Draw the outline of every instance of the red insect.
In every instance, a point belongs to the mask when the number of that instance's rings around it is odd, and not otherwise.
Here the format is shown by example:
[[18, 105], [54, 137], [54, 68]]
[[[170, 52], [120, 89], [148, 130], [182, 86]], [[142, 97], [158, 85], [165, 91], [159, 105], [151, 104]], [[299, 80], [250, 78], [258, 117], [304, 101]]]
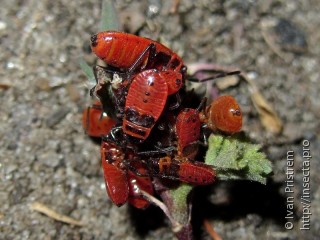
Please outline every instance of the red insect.
[[147, 164], [148, 164], [149, 174], [156, 176], [160, 176], [161, 178], [165, 178], [185, 182], [190, 184], [199, 185], [207, 185], [212, 184], [215, 180], [216, 174], [213, 168], [201, 162], [195, 161], [190, 161], [188, 158], [176, 156], [174, 159], [168, 156], [163, 158], [155, 159], [150, 159]]
[[123, 121], [123, 131], [128, 135], [144, 141], [149, 135], [151, 130], [161, 115], [167, 101], [167, 96], [178, 92], [182, 85], [182, 78], [181, 74], [171, 70], [167, 71], [159, 71], [154, 69], [152, 70], [146, 70], [136, 75], [131, 84], [126, 98], [125, 109], [125, 115]]
[[101, 32], [91, 37], [91, 46], [93, 51], [97, 56], [108, 64], [116, 68], [125, 69], [125, 71], [131, 73], [135, 71], [139, 72], [142, 70], [155, 68], [159, 70], [167, 70], [169, 69], [180, 72], [182, 70], [184, 73], [186, 70], [180, 57], [170, 49], [159, 43], [153, 40], [122, 32], [107, 31], [105, 32]]
[[[128, 202], [133, 206], [140, 209], [144, 209], [148, 207], [150, 203], [149, 201], [142, 197], [141, 196], [141, 190], [142, 190], [152, 195], [154, 194], [153, 186], [150, 177], [145, 177], [137, 176], [134, 172], [130, 171], [128, 171], [127, 177], [128, 175], [129, 191], [129, 197]], [[148, 172], [146, 168], [142, 163], [143, 162], [139, 162], [135, 167], [136, 167], [138, 171], [145, 175], [147, 175]]]
[[[101, 155], [102, 165], [104, 172], [104, 176], [106, 187], [107, 192], [112, 202], [118, 206], [124, 205], [127, 201], [131, 204], [137, 208], [146, 208], [149, 204], [149, 202], [140, 196], [140, 190], [143, 190], [147, 192], [152, 195], [154, 194], [152, 183], [150, 177], [148, 176], [141, 177], [134, 174], [130, 171], [127, 171], [127, 168], [124, 163], [125, 155], [120, 147], [114, 143], [103, 139], [101, 146]], [[146, 173], [146, 170], [143, 165], [139, 164], [139, 171]]]
[[[127, 171], [126, 167], [123, 163], [125, 156], [120, 147], [109, 141], [103, 140], [101, 144], [101, 156], [107, 192], [110, 198], [117, 206], [121, 206], [128, 201], [132, 205], [137, 208], [143, 209], [149, 206], [149, 202], [141, 197], [140, 190], [143, 190], [152, 195], [154, 195], [152, 183], [150, 177], [142, 177], [135, 175], [130, 171]], [[102, 115], [101, 103], [97, 100], [94, 105], [84, 110], [83, 117], [83, 126], [87, 134], [93, 137], [100, 137], [109, 134], [111, 128], [115, 125], [115, 121], [106, 116]], [[146, 174], [144, 166], [140, 164], [138, 170]]]
[[120, 148], [117, 145], [107, 141], [102, 141], [101, 146], [101, 157], [102, 165], [104, 172], [104, 176], [106, 187], [107, 192], [112, 202], [118, 206], [120, 206], [127, 202], [128, 197], [129, 193], [129, 187], [127, 178], [127, 174], [125, 168], [122, 164], [124, 158], [124, 154]]
[[235, 99], [231, 96], [222, 96], [213, 101], [210, 106], [207, 107], [204, 113], [200, 113], [200, 118], [202, 122], [206, 123], [208, 128], [212, 129], [213, 131], [218, 130], [231, 134], [235, 133], [240, 131], [242, 126], [242, 113], [240, 108], [238, 104]]
[[199, 116], [199, 112], [195, 109], [185, 108], [179, 114], [177, 118], [176, 125], [176, 132], [178, 143], [178, 155], [188, 157], [192, 159], [194, 158], [198, 150], [198, 141], [200, 137], [201, 124]]
[[175, 129], [176, 127], [176, 134], [178, 145], [178, 156], [187, 158], [194, 159], [198, 151], [199, 140], [201, 133], [201, 125], [202, 125], [199, 114], [200, 112], [205, 106], [207, 98], [203, 98], [197, 109], [185, 108], [181, 110], [176, 120]]
[[206, 98], [204, 98], [197, 109], [185, 108], [181, 110], [176, 120], [176, 134], [178, 142], [178, 156], [181, 156], [189, 158], [194, 159], [194, 158], [198, 151], [198, 142], [200, 137], [201, 127], [201, 123], [199, 115], [200, 110], [202, 109], [206, 102]]
[[115, 121], [104, 114], [100, 101], [96, 101], [92, 106], [87, 108], [83, 111], [82, 120], [82, 124], [85, 131], [89, 136], [96, 137], [100, 137], [109, 133], [111, 129], [115, 124]]

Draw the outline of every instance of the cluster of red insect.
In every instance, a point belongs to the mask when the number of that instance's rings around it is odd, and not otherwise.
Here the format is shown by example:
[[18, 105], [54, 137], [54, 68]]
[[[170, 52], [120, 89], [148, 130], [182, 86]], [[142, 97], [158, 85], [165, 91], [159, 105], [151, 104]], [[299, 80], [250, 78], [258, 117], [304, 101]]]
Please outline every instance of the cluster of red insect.
[[233, 96], [221, 96], [206, 107], [206, 99], [202, 100], [196, 108], [190, 107], [190, 93], [185, 88], [185, 82], [188, 78], [186, 73], [187, 69], [180, 57], [170, 49], [155, 41], [129, 34], [109, 31], [96, 34], [90, 39], [93, 52], [106, 63], [107, 67], [95, 66], [94, 71], [97, 83], [90, 93], [100, 99], [93, 105], [85, 110], [83, 116], [83, 125], [88, 135], [101, 138], [101, 158], [107, 192], [112, 202], [119, 206], [127, 202], [138, 208], [146, 208], [150, 203], [140, 195], [142, 190], [152, 195], [154, 194], [152, 179], [154, 177], [179, 181], [195, 185], [206, 185], [215, 182], [215, 172], [213, 168], [196, 159], [200, 144], [206, 145], [206, 132], [220, 131], [230, 134], [240, 131], [242, 124], [242, 115], [239, 107]]

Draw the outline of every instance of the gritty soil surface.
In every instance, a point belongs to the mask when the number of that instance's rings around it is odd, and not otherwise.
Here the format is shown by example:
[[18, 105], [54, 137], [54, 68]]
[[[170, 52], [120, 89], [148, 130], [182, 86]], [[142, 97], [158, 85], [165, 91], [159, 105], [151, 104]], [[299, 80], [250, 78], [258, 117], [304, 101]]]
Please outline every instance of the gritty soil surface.
[[[245, 0], [217, 1], [209, 0], [193, 1], [182, 0], [174, 12], [174, 1], [146, 0], [142, 1], [116, 0], [115, 6], [123, 23], [125, 31], [161, 41], [181, 55], [186, 63], [208, 62], [226, 66], [234, 66], [249, 74], [284, 124], [282, 133], [278, 135], [268, 132], [263, 126], [250, 98], [248, 84], [243, 80], [236, 86], [221, 90], [218, 94], [232, 94], [241, 105], [244, 115], [244, 132], [253, 142], [261, 144], [264, 151], [273, 164], [274, 172], [266, 186], [249, 182], [220, 182], [213, 186], [199, 188], [195, 191], [194, 224], [197, 239], [210, 239], [203, 226], [202, 222], [205, 217], [223, 239], [317, 239], [320, 231], [320, 174], [320, 150], [319, 133], [320, 103], [319, 99], [320, 33], [320, 4], [318, 0], [303, 1], [253, 1]], [[91, 102], [88, 92], [87, 80], [78, 63], [81, 58], [94, 66], [96, 59], [89, 49], [90, 35], [100, 31], [101, 1], [32, 1], [12, 1], [6, 0], [1, 2], [0, 17], [1, 104], [0, 109], [0, 170], [1, 174], [0, 193], [0, 239], [172, 239], [173, 235], [162, 212], [154, 206], [144, 212], [127, 206], [119, 208], [112, 204], [106, 195], [99, 157], [99, 146], [84, 134], [81, 123], [82, 110]], [[300, 231], [303, 208], [299, 197], [303, 189], [302, 140], [309, 140], [311, 152], [311, 214], [309, 231]], [[291, 231], [285, 229], [287, 209], [285, 187], [288, 150], [294, 150], [295, 203], [294, 227]], [[42, 203], [59, 213], [81, 221], [85, 225], [80, 227], [62, 223], [31, 209], [33, 202]]]

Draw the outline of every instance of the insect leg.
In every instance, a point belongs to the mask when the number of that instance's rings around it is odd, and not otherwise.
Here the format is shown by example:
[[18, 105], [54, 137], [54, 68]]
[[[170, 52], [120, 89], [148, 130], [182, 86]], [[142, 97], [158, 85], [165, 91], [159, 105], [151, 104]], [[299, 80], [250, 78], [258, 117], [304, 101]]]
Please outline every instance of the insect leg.
[[146, 55], [147, 54], [149, 53], [148, 60], [146, 66], [148, 63], [148, 62], [152, 61], [155, 56], [156, 51], [156, 47], [154, 43], [152, 43], [147, 46], [147, 47], [140, 55], [132, 65], [127, 71], [128, 76], [130, 76], [141, 63], [141, 62]]

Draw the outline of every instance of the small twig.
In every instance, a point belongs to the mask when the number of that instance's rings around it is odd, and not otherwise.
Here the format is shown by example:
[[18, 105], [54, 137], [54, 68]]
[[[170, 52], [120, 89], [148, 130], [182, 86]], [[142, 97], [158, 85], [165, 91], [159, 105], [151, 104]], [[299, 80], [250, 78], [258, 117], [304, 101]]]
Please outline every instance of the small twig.
[[166, 215], [170, 221], [172, 225], [173, 232], [177, 232], [181, 230], [183, 226], [176, 221], [174, 219], [171, 215], [166, 205], [162, 202], [148, 193], [140, 189], [141, 195], [149, 201], [159, 207]]
[[30, 207], [31, 209], [39, 212], [42, 213], [55, 220], [58, 221], [72, 225], [79, 226], [84, 226], [85, 224], [79, 221], [64, 215], [58, 213], [43, 204], [38, 202], [33, 202]]
[[194, 205], [190, 204], [188, 206], [188, 224], [192, 223], [191, 222], [192, 214], [191, 215], [192, 211], [192, 206]]
[[6, 90], [12, 86], [9, 84], [4, 83], [0, 83], [0, 89], [2, 89]]
[[205, 219], [203, 222], [205, 228], [209, 235], [211, 236], [213, 240], [222, 240], [222, 239], [218, 234], [213, 228], [208, 221], [208, 220]]

